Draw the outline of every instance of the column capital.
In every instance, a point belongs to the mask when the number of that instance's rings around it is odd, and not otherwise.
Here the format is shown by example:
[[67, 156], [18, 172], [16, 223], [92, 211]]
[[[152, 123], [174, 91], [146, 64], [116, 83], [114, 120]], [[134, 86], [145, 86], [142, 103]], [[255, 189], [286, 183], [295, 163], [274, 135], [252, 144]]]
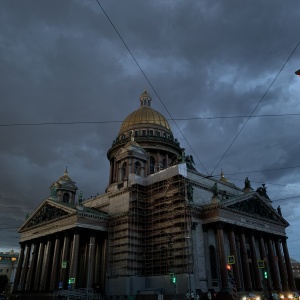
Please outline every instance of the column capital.
[[90, 237], [96, 237], [96, 233], [97, 234], [95, 231], [91, 231], [89, 234]]
[[223, 229], [225, 224], [226, 223], [220, 221], [215, 223], [215, 228], [218, 229]]
[[248, 230], [250, 236], [257, 236], [256, 231], [257, 230], [251, 229]]
[[46, 244], [48, 242], [48, 238], [44, 236], [45, 237], [41, 237], [39, 240], [39, 244], [44, 243], [42, 244]]
[[26, 242], [19, 242], [20, 248], [22, 249], [23, 248], [24, 249], [26, 245]]
[[203, 224], [202, 226], [203, 232], [207, 232], [209, 228], [209, 224]]
[[80, 234], [82, 231], [82, 229], [76, 227], [76, 228], [73, 229], [74, 234]]
[[239, 226], [238, 226], [235, 224], [228, 224], [228, 230], [231, 231], [236, 232], [234, 231], [238, 230]]
[[281, 238], [280, 236], [280, 241], [283, 243], [287, 243], [287, 241], [288, 237], [284, 236], [282, 236]]

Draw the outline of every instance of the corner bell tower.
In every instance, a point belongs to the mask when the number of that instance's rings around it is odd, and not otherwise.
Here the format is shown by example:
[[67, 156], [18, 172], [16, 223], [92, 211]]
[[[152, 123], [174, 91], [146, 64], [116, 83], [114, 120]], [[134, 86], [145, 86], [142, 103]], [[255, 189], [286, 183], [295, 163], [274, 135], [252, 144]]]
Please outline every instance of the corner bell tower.
[[50, 186], [51, 194], [51, 196], [50, 196], [53, 200], [57, 200], [58, 202], [62, 202], [66, 203], [75, 204], [75, 199], [76, 193], [78, 189], [75, 182], [71, 180], [71, 179], [68, 174], [67, 167], [66, 169], [63, 176], [62, 176], [55, 182]]

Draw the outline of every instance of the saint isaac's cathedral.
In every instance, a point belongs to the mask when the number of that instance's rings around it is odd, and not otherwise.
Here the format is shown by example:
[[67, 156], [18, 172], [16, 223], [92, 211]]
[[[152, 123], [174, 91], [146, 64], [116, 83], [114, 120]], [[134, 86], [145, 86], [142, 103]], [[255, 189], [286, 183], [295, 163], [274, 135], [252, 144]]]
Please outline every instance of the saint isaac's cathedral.
[[31, 295], [54, 294], [90, 293], [116, 299], [144, 296], [152, 299], [176, 297], [183, 300], [187, 293], [199, 294], [212, 290], [233, 295], [251, 291], [262, 294], [273, 289], [279, 291], [296, 291], [287, 244], [286, 228], [289, 224], [282, 216], [280, 209], [274, 209], [264, 186], [254, 190], [247, 177], [243, 187], [238, 187], [228, 181], [222, 172], [218, 179], [196, 171], [192, 155], [186, 155], [175, 137], [166, 118], [151, 107], [152, 98], [145, 90], [140, 97], [140, 107], [127, 116], [122, 124], [118, 134], [107, 154], [111, 166], [105, 193], [83, 201], [82, 195], [66, 170], [64, 174], [50, 186], [50, 194], [27, 219], [19, 230], [21, 235], [19, 263], [14, 284], [14, 293]]

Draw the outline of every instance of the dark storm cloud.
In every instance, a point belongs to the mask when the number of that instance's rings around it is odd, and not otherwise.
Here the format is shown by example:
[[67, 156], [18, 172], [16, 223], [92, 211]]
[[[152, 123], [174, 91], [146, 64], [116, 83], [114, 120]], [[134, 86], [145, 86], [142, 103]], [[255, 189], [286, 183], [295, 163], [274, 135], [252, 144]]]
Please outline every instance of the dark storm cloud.
[[[17, 1], [3, 0], [0, 11], [0, 65], [1, 69], [0, 92], [1, 101], [0, 124], [93, 121], [101, 122], [122, 121], [131, 112], [139, 107], [139, 95], [146, 87], [153, 97], [153, 108], [161, 112], [169, 119], [190, 118], [244, 116], [255, 115], [300, 113], [299, 101], [300, 81], [293, 73], [300, 67], [299, 47], [295, 52], [263, 99], [264, 94], [299, 41], [299, 1], [221, 1], [104, 1], [100, 2], [165, 105], [160, 102], [96, 1]], [[50, 194], [49, 186], [62, 175], [67, 165], [70, 175], [86, 198], [103, 192], [108, 182], [109, 167], [106, 153], [119, 130], [121, 122], [95, 124], [24, 126], [0, 126], [1, 143], [0, 152], [0, 195], [2, 248], [17, 247], [15, 228]], [[170, 120], [174, 134], [189, 154], [193, 154], [199, 171], [219, 176], [222, 168], [232, 182], [243, 188], [245, 176], [249, 177], [254, 189], [266, 182], [269, 195], [276, 200], [300, 195], [299, 168], [285, 168], [300, 165], [298, 132], [300, 116], [277, 117], [251, 118], [222, 160], [222, 156], [245, 123], [248, 118], [176, 120], [176, 125]], [[274, 207], [279, 204], [291, 225], [288, 233], [295, 235], [300, 210], [296, 198], [274, 202]], [[270, 169], [280, 170], [245, 173]], [[187, 144], [180, 131], [192, 147]]]

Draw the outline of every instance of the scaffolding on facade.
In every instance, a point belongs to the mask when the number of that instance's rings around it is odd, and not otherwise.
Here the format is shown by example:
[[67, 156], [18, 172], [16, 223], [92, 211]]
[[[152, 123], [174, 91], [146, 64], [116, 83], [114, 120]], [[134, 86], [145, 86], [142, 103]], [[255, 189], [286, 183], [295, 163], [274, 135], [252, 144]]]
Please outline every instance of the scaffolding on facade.
[[189, 273], [191, 261], [190, 257], [192, 252], [191, 246], [187, 239], [190, 237], [191, 223], [191, 214], [188, 196], [188, 181], [184, 176], [177, 174], [157, 180], [144, 185], [137, 183], [132, 184], [130, 189], [129, 206], [128, 212], [115, 216], [110, 219], [109, 229], [109, 239], [110, 255], [108, 260], [110, 273], [108, 277], [113, 278], [121, 276], [145, 276], [166, 275], [171, 273], [178, 274]]

